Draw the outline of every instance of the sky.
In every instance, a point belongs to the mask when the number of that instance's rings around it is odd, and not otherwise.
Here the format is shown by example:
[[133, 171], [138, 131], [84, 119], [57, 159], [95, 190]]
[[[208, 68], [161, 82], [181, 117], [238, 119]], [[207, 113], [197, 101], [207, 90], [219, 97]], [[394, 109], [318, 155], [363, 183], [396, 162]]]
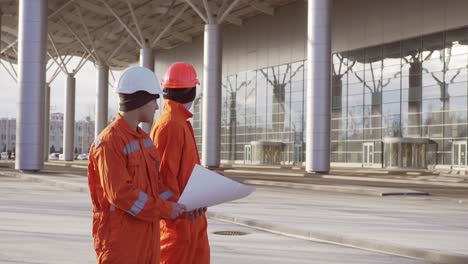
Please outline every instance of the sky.
[[[96, 71], [93, 63], [87, 62], [76, 75], [75, 120], [82, 120], [89, 115], [94, 120], [95, 105], [96, 97]], [[17, 106], [19, 91], [17, 83], [13, 80], [3, 66], [0, 65], [0, 118], [16, 118]], [[51, 85], [51, 113], [56, 112], [64, 112], [64, 94], [66, 83], [66, 77], [65, 73], [61, 72]], [[118, 96], [113, 91], [112, 85], [109, 89], [109, 115], [115, 115], [118, 111]], [[70, 73], [78, 64], [81, 58], [73, 57], [67, 65], [67, 69]], [[56, 63], [47, 71], [47, 81], [49, 81], [56, 68]], [[113, 74], [117, 81], [122, 71], [113, 71]], [[109, 82], [113, 85], [115, 81], [110, 73], [109, 76]], [[10, 66], [7, 61], [2, 61], [5, 66], [12, 72]], [[14, 65], [16, 72], [18, 71], [16, 65]]]

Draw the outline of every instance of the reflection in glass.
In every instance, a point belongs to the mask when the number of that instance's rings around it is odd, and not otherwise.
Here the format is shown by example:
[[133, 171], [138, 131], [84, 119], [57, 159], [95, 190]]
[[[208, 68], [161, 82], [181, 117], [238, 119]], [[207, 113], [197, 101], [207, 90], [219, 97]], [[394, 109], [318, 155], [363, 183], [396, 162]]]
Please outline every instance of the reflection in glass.
[[[382, 163], [382, 151], [389, 155], [389, 166], [419, 167], [420, 164], [453, 164], [452, 155], [452, 141], [468, 140], [468, 27], [459, 29], [417, 37], [376, 46], [332, 54], [331, 99], [331, 162], [354, 162], [359, 163], [372, 161], [369, 157], [363, 157], [363, 144], [372, 142], [375, 147], [373, 163]], [[244, 147], [256, 141], [280, 142], [281, 149], [280, 162], [288, 164], [303, 162], [305, 146], [304, 138], [306, 95], [304, 72], [306, 64], [301, 61], [252, 70], [222, 78], [222, 103], [221, 156], [223, 160], [238, 161], [244, 159]], [[381, 141], [386, 137], [428, 138], [432, 143], [426, 146], [415, 144], [401, 146], [402, 157], [413, 157], [410, 159], [403, 158], [400, 165], [394, 150], [398, 150], [399, 146], [382, 147]], [[201, 94], [194, 106], [194, 126], [197, 142], [201, 139], [200, 117]], [[423, 151], [428, 159], [418, 161], [416, 157], [423, 157]]]

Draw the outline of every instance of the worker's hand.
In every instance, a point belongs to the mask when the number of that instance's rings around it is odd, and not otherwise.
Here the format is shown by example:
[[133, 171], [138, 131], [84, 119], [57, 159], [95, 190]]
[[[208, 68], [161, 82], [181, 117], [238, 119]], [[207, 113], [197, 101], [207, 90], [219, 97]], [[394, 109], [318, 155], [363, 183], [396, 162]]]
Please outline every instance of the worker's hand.
[[186, 212], [185, 215], [186, 219], [192, 221], [196, 219], [202, 215], [206, 212], [206, 207], [202, 208], [195, 209], [189, 212]]
[[185, 205], [173, 202], [173, 209], [170, 218], [171, 220], [175, 219], [186, 211], [186, 209]]

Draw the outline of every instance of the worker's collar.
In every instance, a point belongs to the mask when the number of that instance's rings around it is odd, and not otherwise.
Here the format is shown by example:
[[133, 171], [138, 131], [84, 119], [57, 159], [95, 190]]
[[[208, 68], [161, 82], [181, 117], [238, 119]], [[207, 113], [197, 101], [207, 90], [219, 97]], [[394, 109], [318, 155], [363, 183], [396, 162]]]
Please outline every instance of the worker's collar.
[[169, 99], [166, 99], [164, 104], [164, 108], [163, 111], [166, 112], [171, 113], [177, 117], [182, 119], [185, 120], [186, 120], [192, 117], [193, 115], [184, 105], [176, 102]]
[[139, 127], [138, 128], [138, 125], [136, 130], [129, 125], [121, 115], [120, 113], [119, 113], [116, 118], [116, 122], [118, 126], [122, 128], [125, 132], [136, 137], [145, 137], [143, 130]]

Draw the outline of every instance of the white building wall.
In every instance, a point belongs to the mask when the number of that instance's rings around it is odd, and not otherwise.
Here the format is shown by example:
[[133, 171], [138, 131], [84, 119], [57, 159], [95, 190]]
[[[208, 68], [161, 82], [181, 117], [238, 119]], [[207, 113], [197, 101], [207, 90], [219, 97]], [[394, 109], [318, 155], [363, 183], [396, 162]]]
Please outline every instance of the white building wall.
[[[275, 10], [275, 16], [261, 15], [257, 17], [243, 21], [243, 26], [240, 27], [228, 24], [224, 24], [223, 33], [223, 76], [234, 74], [242, 71], [262, 68], [271, 65], [275, 65], [304, 59], [306, 55], [305, 37], [307, 28], [305, 2], [299, 0], [297, 3], [280, 8]], [[171, 63], [179, 61], [185, 61], [194, 65], [196, 69], [201, 83], [203, 83], [202, 77], [203, 73], [202, 62], [203, 64], [203, 37], [202, 35], [193, 39], [192, 43], [185, 44], [170, 50], [157, 50], [155, 54], [155, 71], [158, 77], [162, 78], [165, 71]]]
[[[332, 27], [332, 52], [348, 50], [390, 42], [468, 25], [468, 1], [464, 0], [333, 0]], [[306, 59], [307, 2], [300, 0], [292, 4], [275, 9], [275, 16], [263, 15], [244, 20], [242, 27], [224, 24], [223, 35], [223, 76], [234, 74], [246, 70], [252, 70]], [[178, 61], [185, 61], [194, 65], [202, 83], [203, 41], [202, 35], [193, 39], [192, 43], [188, 43], [170, 50], [157, 50], [155, 58], [155, 70], [158, 77], [162, 77], [164, 72], [171, 63]]]
[[464, 0], [387, 0], [335, 0], [333, 7], [333, 17], [332, 48], [334, 52], [348, 50], [380, 44], [413, 37], [468, 25], [468, 1]]

